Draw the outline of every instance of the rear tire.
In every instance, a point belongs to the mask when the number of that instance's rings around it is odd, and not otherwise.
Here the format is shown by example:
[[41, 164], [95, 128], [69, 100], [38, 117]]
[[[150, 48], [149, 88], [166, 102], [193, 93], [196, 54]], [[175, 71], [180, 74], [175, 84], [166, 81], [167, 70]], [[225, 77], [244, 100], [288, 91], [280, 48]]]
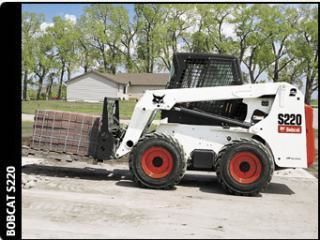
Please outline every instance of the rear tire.
[[177, 184], [178, 184], [184, 175], [186, 170], [186, 161], [184, 152], [182, 146], [173, 138], [164, 134], [153, 133], [145, 136], [141, 139], [133, 149], [129, 157], [129, 166], [135, 182], [144, 187], [159, 189], [168, 189], [172, 188]]
[[216, 172], [218, 180], [226, 191], [232, 194], [238, 195], [251, 196], [257, 195], [260, 192], [270, 183], [274, 169], [274, 161], [270, 150], [263, 144], [255, 140], [249, 140], [243, 139], [239, 141], [234, 141], [223, 148], [219, 153], [216, 162]]

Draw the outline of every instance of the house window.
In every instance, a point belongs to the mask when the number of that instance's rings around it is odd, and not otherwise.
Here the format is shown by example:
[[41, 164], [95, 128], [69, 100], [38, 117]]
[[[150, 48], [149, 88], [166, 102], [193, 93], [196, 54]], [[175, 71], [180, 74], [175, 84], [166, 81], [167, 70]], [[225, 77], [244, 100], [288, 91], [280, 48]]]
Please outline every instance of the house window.
[[126, 94], [126, 86], [123, 86], [123, 94]]

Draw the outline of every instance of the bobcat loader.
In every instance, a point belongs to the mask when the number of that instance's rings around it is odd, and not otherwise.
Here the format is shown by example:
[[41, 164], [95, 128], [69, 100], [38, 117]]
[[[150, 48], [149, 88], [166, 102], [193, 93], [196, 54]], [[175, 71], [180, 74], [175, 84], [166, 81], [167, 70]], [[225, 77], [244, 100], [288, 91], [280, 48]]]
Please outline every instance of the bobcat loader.
[[[249, 196], [256, 195], [266, 187], [271, 180], [274, 170], [280, 168], [306, 168], [313, 164], [315, 156], [312, 108], [304, 103], [304, 96], [296, 87], [285, 82], [277, 83], [243, 84], [237, 59], [231, 56], [204, 54], [176, 53], [173, 58], [173, 67], [170, 79], [165, 89], [146, 91], [136, 105], [128, 127], [124, 129], [120, 128], [119, 121], [119, 109], [117, 101], [109, 101], [105, 99], [102, 128], [100, 134], [97, 158], [120, 158], [129, 153], [130, 170], [136, 182], [141, 186], [158, 189], [168, 189], [176, 185], [183, 177], [187, 169], [196, 170], [215, 171], [218, 180], [226, 191], [232, 194]], [[157, 112], [161, 112], [160, 125], [154, 130], [150, 132], [150, 127], [155, 117]]]

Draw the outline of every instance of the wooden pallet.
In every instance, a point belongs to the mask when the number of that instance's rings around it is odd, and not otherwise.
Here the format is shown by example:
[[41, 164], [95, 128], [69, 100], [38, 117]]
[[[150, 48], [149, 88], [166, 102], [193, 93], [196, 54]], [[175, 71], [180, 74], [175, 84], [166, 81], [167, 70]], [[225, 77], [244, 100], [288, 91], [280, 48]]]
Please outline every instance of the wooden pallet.
[[78, 155], [73, 153], [67, 152], [61, 152], [49, 151], [46, 149], [36, 149], [25, 146], [22, 149], [22, 156], [31, 157], [36, 157], [53, 160], [68, 162], [78, 161], [83, 162], [87, 162], [93, 164], [97, 164], [99, 160], [97, 160], [92, 157], [88, 155], [84, 156], [85, 155]]

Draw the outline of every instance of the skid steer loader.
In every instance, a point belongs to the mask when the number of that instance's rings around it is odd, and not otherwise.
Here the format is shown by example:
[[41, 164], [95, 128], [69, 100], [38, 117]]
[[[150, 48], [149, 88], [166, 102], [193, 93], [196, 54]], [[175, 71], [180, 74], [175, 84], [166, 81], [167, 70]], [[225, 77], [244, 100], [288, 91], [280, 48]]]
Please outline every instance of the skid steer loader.
[[[135, 181], [141, 186], [158, 189], [168, 189], [179, 183], [187, 169], [211, 171], [215, 171], [218, 180], [226, 191], [232, 194], [249, 196], [256, 195], [266, 187], [271, 180], [275, 168], [306, 168], [312, 164], [315, 156], [314, 139], [314, 134], [312, 126], [312, 108], [304, 104], [304, 96], [296, 87], [285, 82], [277, 83], [243, 84], [237, 59], [231, 56], [225, 56], [210, 54], [202, 54], [176, 53], [173, 57], [173, 66], [170, 79], [165, 89], [146, 91], [137, 103], [127, 129], [121, 129], [118, 120], [118, 105], [105, 103], [107, 107], [103, 115], [103, 131], [101, 131], [99, 147], [97, 158], [120, 158], [129, 153], [129, 166]], [[149, 129], [158, 111], [161, 113], [160, 125], [150, 133]]]

